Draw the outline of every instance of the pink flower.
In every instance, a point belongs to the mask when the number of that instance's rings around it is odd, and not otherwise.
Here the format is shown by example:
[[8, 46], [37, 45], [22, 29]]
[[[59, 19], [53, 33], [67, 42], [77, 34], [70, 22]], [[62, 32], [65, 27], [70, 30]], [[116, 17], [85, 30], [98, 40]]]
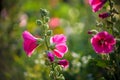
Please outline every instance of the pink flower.
[[66, 44], [66, 37], [62, 34], [58, 35], [55, 35], [50, 38], [50, 42], [53, 46], [54, 43], [55, 47], [53, 50], [54, 55], [58, 57], [58, 58], [62, 58], [64, 55], [68, 50], [68, 48]]
[[109, 32], [103, 31], [101, 32], [100, 32], [92, 37], [91, 40], [91, 42], [92, 46], [96, 53], [98, 53], [102, 54], [102, 53], [106, 54], [112, 52], [115, 44], [116, 44], [116, 42], [115, 38], [111, 35], [107, 33]]
[[103, 6], [107, 0], [89, 0], [89, 3], [92, 7], [93, 12], [96, 12], [100, 10]]
[[106, 12], [99, 14], [99, 17], [103, 19], [106, 18], [110, 16], [110, 13]]
[[59, 18], [51, 18], [49, 22], [49, 24], [50, 28], [54, 28], [59, 26], [60, 25], [60, 21]]
[[61, 60], [59, 60], [58, 63], [60, 65], [64, 68], [68, 68], [69, 66], [69, 62], [65, 59]]
[[26, 53], [28, 57], [30, 57], [34, 51], [34, 49], [38, 46], [37, 39], [36, 37], [35, 37], [27, 31], [24, 31], [22, 35], [24, 40], [23, 44], [24, 50]]

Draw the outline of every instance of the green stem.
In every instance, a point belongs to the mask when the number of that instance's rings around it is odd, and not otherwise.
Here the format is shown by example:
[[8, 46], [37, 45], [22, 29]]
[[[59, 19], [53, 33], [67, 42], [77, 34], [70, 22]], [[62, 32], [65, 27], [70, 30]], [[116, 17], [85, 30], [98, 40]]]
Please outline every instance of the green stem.
[[47, 49], [48, 50], [49, 50], [49, 46], [47, 40], [47, 35], [45, 33], [45, 37], [43, 38], [45, 38], [45, 42]]

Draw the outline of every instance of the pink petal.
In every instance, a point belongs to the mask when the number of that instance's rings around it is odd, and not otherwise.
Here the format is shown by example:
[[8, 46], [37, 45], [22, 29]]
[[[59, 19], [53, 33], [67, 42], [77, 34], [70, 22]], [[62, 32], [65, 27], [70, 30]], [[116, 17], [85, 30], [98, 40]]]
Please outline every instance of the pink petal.
[[100, 10], [107, 0], [89, 0], [89, 3], [92, 7], [93, 12], [95, 12], [99, 10]]
[[112, 45], [116, 44], [116, 39], [113, 39], [115, 38], [111, 35], [107, 35], [106, 37], [106, 41], [110, 44], [108, 45]]
[[64, 53], [62, 53], [56, 49], [55, 48], [53, 52], [56, 57], [61, 58], [64, 56]]
[[62, 53], [66, 53], [68, 50], [68, 48], [66, 44], [57, 44], [55, 47], [56, 49]]
[[96, 53], [102, 53], [103, 52], [103, 48], [99, 45], [98, 40], [100, 40], [96, 37], [92, 37], [94, 38], [91, 38], [91, 42], [92, 46]]
[[27, 31], [24, 31], [22, 35], [24, 40], [23, 45], [25, 53], [26, 51], [27, 56], [29, 56], [30, 57], [34, 51], [37, 46], [38, 46], [37, 39], [38, 38], [36, 38], [31, 34]]
[[30, 33], [28, 31], [24, 31], [22, 35], [24, 39], [28, 39], [35, 40], [36, 42], [36, 37], [35, 37]]
[[58, 63], [60, 65], [64, 68], [68, 68], [69, 66], [69, 62], [65, 59], [61, 60], [59, 60]]
[[50, 43], [56, 43], [54, 44], [65, 43], [66, 41], [66, 36], [65, 36], [62, 34], [58, 35], [54, 35], [54, 36], [50, 38]]
[[26, 52], [27, 56], [29, 56], [30, 57], [34, 51], [37, 46], [38, 46], [37, 42], [33, 42], [29, 40], [25, 40], [27, 41], [24, 41], [24, 51]]

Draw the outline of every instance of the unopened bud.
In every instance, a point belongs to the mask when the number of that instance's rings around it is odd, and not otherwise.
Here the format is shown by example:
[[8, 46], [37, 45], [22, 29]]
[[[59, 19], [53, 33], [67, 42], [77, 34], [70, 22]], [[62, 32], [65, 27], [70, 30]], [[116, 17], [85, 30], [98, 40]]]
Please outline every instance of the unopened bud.
[[42, 17], [46, 16], [50, 13], [45, 9], [40, 9], [41, 18]]
[[36, 20], [37, 25], [42, 25], [42, 21], [40, 20]]
[[47, 56], [51, 63], [52, 62], [54, 61], [54, 54], [50, 52], [49, 53], [48, 51]]
[[99, 32], [96, 30], [90, 30], [89, 29], [88, 34], [95, 34]]
[[57, 79], [61, 80], [65, 80], [64, 76], [62, 75], [64, 74], [60, 74], [59, 78]]
[[58, 64], [55, 68], [55, 71], [59, 71], [58, 72], [62, 71], [62, 67], [59, 65]]
[[45, 20], [45, 22], [49, 22], [50, 18], [48, 17], [46, 17]]
[[43, 25], [45, 29], [49, 29], [49, 25], [47, 24], [45, 24]]
[[104, 13], [99, 14], [99, 17], [103, 19], [108, 17], [112, 14], [108, 12], [104, 12]]
[[48, 36], [51, 36], [52, 34], [52, 30], [48, 30], [47, 33]]

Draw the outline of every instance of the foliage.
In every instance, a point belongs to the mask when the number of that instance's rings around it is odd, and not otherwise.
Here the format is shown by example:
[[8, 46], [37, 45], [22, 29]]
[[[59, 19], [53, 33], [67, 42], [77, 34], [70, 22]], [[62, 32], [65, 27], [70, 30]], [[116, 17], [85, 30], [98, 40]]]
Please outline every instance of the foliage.
[[[120, 1], [118, 0], [109, 0], [112, 1], [114, 6], [111, 8], [114, 8], [116, 12], [115, 11], [114, 16], [110, 17], [103, 19], [102, 19], [98, 17], [99, 13], [106, 12], [104, 11], [110, 12], [109, 3], [108, 1], [104, 6], [99, 12], [95, 13], [92, 12], [91, 8], [87, 2], [87, 0], [10, 0], [12, 1], [6, 0], [1, 0], [0, 5], [0, 43], [1, 41], [0, 48], [0, 80], [50, 80], [49, 75], [50, 70], [48, 66], [45, 65], [44, 56], [44, 54], [41, 54], [45, 48], [45, 46], [39, 46], [35, 51], [32, 57], [28, 58], [23, 50], [23, 46], [22, 44], [23, 40], [21, 35], [24, 30], [28, 30], [29, 31], [37, 37], [42, 33], [39, 28], [40, 27], [36, 24], [36, 20], [41, 18], [40, 17], [40, 11], [39, 13], [40, 8], [44, 8], [50, 11], [50, 18], [58, 18], [60, 21], [60, 25], [54, 28], [50, 27], [51, 30], [53, 30], [53, 34], [65, 34], [67, 37], [67, 43], [69, 50], [69, 52], [63, 57], [66, 58], [69, 62], [69, 68], [64, 70], [63, 75], [64, 75], [66, 80], [115, 80], [113, 79], [119, 80], [120, 78], [119, 76], [120, 72], [120, 57], [119, 53], [120, 43], [119, 37], [120, 27], [119, 22], [120, 24]], [[107, 31], [114, 36], [117, 40], [115, 51], [110, 54], [106, 56], [102, 55], [102, 56], [95, 53], [90, 43], [91, 35], [87, 34], [89, 30], [94, 29], [99, 32], [105, 30]], [[117, 14], [115, 13], [118, 12]]]

